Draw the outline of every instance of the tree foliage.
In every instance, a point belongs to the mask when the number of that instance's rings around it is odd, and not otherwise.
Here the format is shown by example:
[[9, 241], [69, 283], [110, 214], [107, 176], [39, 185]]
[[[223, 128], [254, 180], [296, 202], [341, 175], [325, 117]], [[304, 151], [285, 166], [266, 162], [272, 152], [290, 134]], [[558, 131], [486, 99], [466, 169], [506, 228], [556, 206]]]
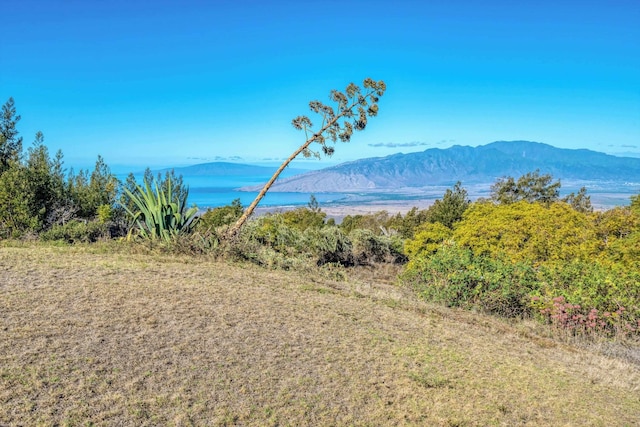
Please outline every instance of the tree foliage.
[[70, 207], [75, 210], [75, 216], [86, 219], [92, 219], [96, 217], [101, 206], [114, 206], [117, 199], [120, 184], [116, 177], [113, 175], [101, 156], [98, 156], [94, 168], [92, 172], [81, 170], [78, 175], [74, 175], [71, 171], [69, 179]]
[[22, 118], [16, 112], [14, 100], [11, 96], [2, 107], [2, 115], [0, 118], [0, 174], [7, 170], [11, 162], [18, 162], [22, 151], [22, 137], [18, 137], [18, 132], [16, 128], [17, 122]]
[[64, 184], [60, 176], [56, 173], [57, 163], [51, 160], [47, 148], [44, 144], [44, 137], [42, 133], [37, 132], [33, 145], [29, 149], [24, 163], [11, 160], [8, 167], [0, 177], [0, 226], [5, 236], [18, 236], [30, 231], [37, 233], [51, 225], [53, 218], [54, 207], [63, 189]]
[[344, 217], [340, 225], [340, 226], [345, 233], [349, 233], [357, 229], [363, 229], [368, 230], [378, 235], [385, 234], [389, 234], [391, 221], [391, 217], [387, 211], [383, 210], [368, 214], [364, 214], [348, 215]]
[[[39, 234], [45, 233], [53, 227], [64, 227], [67, 222], [74, 220], [84, 224], [97, 219], [103, 225], [110, 223], [116, 216], [114, 209], [119, 182], [99, 155], [93, 172], [81, 170], [76, 176], [72, 170], [67, 174], [64, 168], [63, 154], [60, 150], [52, 158], [45, 143], [42, 132], [37, 132], [33, 144], [27, 149], [26, 153], [22, 152], [22, 138], [18, 137], [16, 125], [20, 118], [16, 113], [13, 98], [2, 107], [2, 119], [0, 123], [0, 236], [12, 236], [17, 237], [28, 233]], [[74, 227], [73, 233], [77, 234], [83, 229], [92, 234], [97, 230], [108, 230], [108, 227], [79, 226]]]
[[477, 203], [471, 206], [465, 214], [464, 219], [455, 229], [453, 237], [460, 246], [469, 248], [477, 255], [485, 255], [495, 258], [506, 257], [512, 261], [528, 261], [537, 263], [555, 260], [588, 259], [595, 254], [598, 243], [594, 226], [589, 217], [576, 211], [565, 203], [558, 202], [550, 205], [522, 201], [505, 205], [496, 205], [489, 203]]
[[283, 212], [282, 215], [285, 225], [303, 231], [309, 228], [322, 228], [325, 224], [326, 213], [325, 213], [320, 210], [307, 207], [299, 208]]
[[427, 222], [418, 227], [413, 238], [406, 240], [404, 249], [406, 254], [412, 259], [428, 256], [437, 252], [437, 251], [443, 243], [452, 237], [453, 232], [450, 228], [439, 222]]
[[416, 207], [412, 207], [404, 216], [400, 213], [397, 214], [389, 220], [388, 225], [389, 228], [396, 231], [404, 238], [413, 238], [416, 229], [423, 223], [428, 222], [429, 216], [428, 210], [426, 209], [421, 210]]
[[[415, 288], [425, 298], [450, 305], [480, 309], [505, 315], [531, 315], [585, 333], [596, 330], [610, 334], [640, 334], [640, 215], [634, 208], [637, 197], [632, 198], [631, 206], [616, 208], [601, 212], [591, 212], [585, 190], [581, 190], [577, 197], [551, 200], [547, 197], [531, 196], [533, 201], [521, 200], [507, 203], [486, 201], [473, 202], [464, 213], [462, 219], [449, 229], [440, 223], [427, 222], [417, 228], [414, 237], [405, 241], [405, 250], [410, 259], [402, 279]], [[551, 180], [546, 178], [538, 194], [554, 194], [544, 189]]]
[[559, 199], [559, 190], [561, 185], [559, 181], [552, 182], [553, 178], [550, 174], [540, 175], [540, 170], [527, 173], [516, 180], [512, 177], [500, 178], [491, 186], [491, 199], [496, 202], [502, 204], [516, 203], [520, 201], [550, 203]]
[[447, 189], [442, 198], [435, 201], [433, 205], [429, 207], [426, 214], [427, 220], [433, 223], [437, 222], [449, 228], [453, 228], [454, 224], [462, 219], [464, 213], [470, 204], [467, 191], [462, 186], [459, 180], [452, 189]]
[[576, 210], [580, 212], [586, 213], [593, 212], [593, 208], [591, 204], [591, 196], [587, 195], [587, 191], [586, 187], [581, 187], [578, 193], [576, 194], [572, 192], [562, 200], [570, 205]]
[[640, 194], [636, 194], [638, 195], [631, 196], [630, 201], [631, 199], [630, 207], [631, 211], [635, 213], [635, 215], [639, 216], [640, 218]]
[[0, 238], [17, 237], [30, 230], [36, 231], [40, 226], [39, 222], [36, 215], [34, 215], [33, 208], [36, 203], [30, 188], [29, 174], [26, 168], [21, 165], [17, 165], [4, 171], [0, 177]]

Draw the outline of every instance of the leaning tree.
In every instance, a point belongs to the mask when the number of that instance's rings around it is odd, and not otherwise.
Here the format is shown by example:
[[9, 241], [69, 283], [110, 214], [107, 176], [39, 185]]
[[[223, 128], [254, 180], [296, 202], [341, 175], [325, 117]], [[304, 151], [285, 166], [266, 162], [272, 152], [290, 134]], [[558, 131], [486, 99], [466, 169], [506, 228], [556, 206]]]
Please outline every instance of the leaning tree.
[[[305, 132], [306, 141], [287, 158], [277, 170], [237, 221], [229, 230], [227, 236], [231, 238], [235, 237], [252, 213], [282, 172], [295, 158], [301, 154], [305, 157], [321, 157], [321, 153], [330, 157], [334, 152], [336, 141], [349, 142], [354, 131], [363, 131], [366, 127], [368, 117], [376, 116], [378, 111], [378, 100], [384, 93], [386, 89], [385, 83], [381, 80], [377, 82], [370, 78], [365, 78], [362, 88], [353, 83], [348, 84], [344, 93], [333, 89], [330, 93], [330, 100], [337, 104], [337, 111], [332, 107], [319, 101], [311, 101], [309, 105], [311, 110], [321, 116], [322, 122], [318, 130], [314, 131], [313, 124], [307, 116], [299, 116], [292, 120], [292, 125], [297, 129]], [[313, 142], [320, 146], [318, 150], [311, 149]]]

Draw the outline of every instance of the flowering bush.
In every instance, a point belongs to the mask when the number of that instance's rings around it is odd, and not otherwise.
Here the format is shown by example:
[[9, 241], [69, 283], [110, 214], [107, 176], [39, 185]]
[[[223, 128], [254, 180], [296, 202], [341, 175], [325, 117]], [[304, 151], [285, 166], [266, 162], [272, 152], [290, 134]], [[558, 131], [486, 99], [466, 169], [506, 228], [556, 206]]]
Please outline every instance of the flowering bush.
[[568, 303], [562, 295], [546, 300], [535, 295], [531, 299], [531, 306], [546, 322], [559, 329], [570, 331], [575, 334], [590, 335], [628, 336], [640, 333], [640, 320], [629, 314], [625, 308], [621, 306], [614, 312], [601, 312], [594, 308], [587, 310], [577, 304]]

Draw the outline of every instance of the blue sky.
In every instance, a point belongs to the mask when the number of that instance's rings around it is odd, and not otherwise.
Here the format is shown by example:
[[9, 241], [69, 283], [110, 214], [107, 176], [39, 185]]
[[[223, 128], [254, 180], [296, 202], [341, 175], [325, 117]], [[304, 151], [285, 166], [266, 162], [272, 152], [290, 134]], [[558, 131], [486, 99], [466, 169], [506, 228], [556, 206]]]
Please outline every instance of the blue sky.
[[18, 127], [28, 146], [39, 129], [52, 152], [62, 148], [68, 166], [90, 166], [100, 153], [111, 167], [175, 166], [219, 160], [234, 160], [250, 163], [281, 160], [303, 143], [303, 135], [291, 128], [291, 118], [308, 112], [309, 100], [327, 101], [330, 89], [343, 89], [351, 80], [359, 84], [367, 76], [387, 82], [387, 92], [380, 102], [380, 114], [348, 144], [339, 143], [333, 159], [306, 162], [314, 168], [349, 160], [458, 145], [481, 145], [498, 140], [533, 140], [564, 148], [586, 148], [614, 154], [640, 154], [640, 0], [526, 1], [348, 1], [171, 1], [5, 0], [3, 6], [0, 65], [0, 103], [12, 96], [22, 117]]

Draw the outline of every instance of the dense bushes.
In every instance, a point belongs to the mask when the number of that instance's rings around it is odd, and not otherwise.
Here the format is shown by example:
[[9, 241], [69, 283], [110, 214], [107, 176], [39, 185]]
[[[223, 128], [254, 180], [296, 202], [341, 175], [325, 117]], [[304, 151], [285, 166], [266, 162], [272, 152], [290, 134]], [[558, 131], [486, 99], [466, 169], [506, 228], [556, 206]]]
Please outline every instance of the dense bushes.
[[[110, 238], [124, 236], [134, 221], [140, 232], [155, 236], [156, 227], [147, 223], [152, 217], [148, 202], [152, 202], [155, 197], [144, 198], [145, 189], [137, 185], [132, 174], [123, 185], [113, 174], [99, 155], [93, 171], [83, 170], [76, 173], [64, 169], [63, 155], [59, 150], [52, 159], [44, 142], [43, 134], [38, 132], [32, 145], [25, 153], [16, 126], [21, 117], [16, 114], [13, 98], [3, 105], [0, 121], [0, 238], [18, 238], [26, 236], [39, 236], [44, 240], [64, 240], [70, 242], [91, 242], [102, 237]], [[156, 181], [147, 168], [144, 183], [158, 182], [155, 195], [169, 194], [155, 218], [162, 220], [161, 235], [164, 228], [185, 230], [194, 224], [192, 217], [196, 209], [189, 211], [185, 206], [188, 190], [183, 184], [181, 177], [175, 177], [172, 170], [163, 180], [159, 175]]]
[[426, 299], [454, 306], [477, 309], [509, 316], [533, 316], [558, 325], [571, 326], [572, 330], [640, 334], [640, 215], [635, 207], [620, 207], [604, 212], [592, 212], [584, 202], [575, 203], [575, 198], [563, 201], [558, 198], [550, 200], [548, 191], [542, 191], [545, 196], [542, 200], [501, 202], [479, 201], [470, 205], [460, 220], [450, 228], [440, 223], [425, 223], [417, 228], [414, 237], [406, 241], [405, 249], [410, 261], [401, 279]]
[[101, 223], [97, 221], [83, 221], [74, 219], [63, 224], [58, 224], [54, 225], [48, 230], [41, 233], [40, 238], [45, 241], [64, 241], [70, 243], [86, 243], [95, 242], [101, 239], [111, 238], [109, 227], [105, 223]]
[[528, 297], [534, 288], [536, 279], [534, 270], [530, 264], [522, 263], [511, 263], [485, 256], [476, 256], [469, 248], [462, 248], [451, 241], [441, 245], [437, 251], [431, 255], [412, 258], [409, 267], [403, 275], [403, 280], [414, 288], [419, 295], [428, 300], [454, 307], [473, 308], [510, 317], [523, 315], [529, 311], [529, 301]]
[[484, 255], [496, 258], [506, 257], [513, 262], [526, 261], [537, 264], [549, 261], [568, 261], [576, 259], [589, 259], [597, 253], [599, 244], [596, 238], [596, 231], [593, 221], [589, 216], [574, 210], [568, 204], [560, 202], [547, 205], [523, 201], [500, 206], [486, 201], [474, 203], [465, 214], [464, 218], [455, 229], [452, 236], [455, 241], [463, 247], [469, 248], [477, 255]]
[[241, 233], [237, 250], [244, 248], [245, 258], [262, 264], [275, 265], [273, 260], [287, 259], [286, 266], [294, 258], [300, 263], [309, 262], [318, 265], [334, 263], [345, 266], [368, 265], [384, 262], [403, 262], [405, 258], [402, 252], [402, 244], [400, 238], [378, 235], [366, 229], [355, 229], [348, 232], [337, 226], [317, 221], [318, 218], [325, 218], [324, 213], [305, 208], [300, 208], [290, 212], [268, 214], [254, 219], [246, 224]]
[[243, 213], [243, 208], [240, 199], [234, 199], [230, 205], [214, 208], [213, 209], [209, 208], [205, 213], [200, 216], [196, 229], [201, 232], [211, 231], [221, 227], [229, 225], [235, 222]]
[[116, 206], [118, 182], [104, 162], [99, 156], [94, 170], [91, 174], [82, 170], [77, 176], [71, 171], [64, 175], [62, 156], [60, 152], [52, 160], [43, 141], [43, 136], [39, 133], [32, 147], [28, 150], [24, 162], [10, 162], [5, 170], [0, 176], [0, 237], [18, 237], [28, 234], [39, 234], [47, 231], [56, 226], [61, 226], [73, 219], [84, 221], [97, 221], [102, 222], [123, 220]]

